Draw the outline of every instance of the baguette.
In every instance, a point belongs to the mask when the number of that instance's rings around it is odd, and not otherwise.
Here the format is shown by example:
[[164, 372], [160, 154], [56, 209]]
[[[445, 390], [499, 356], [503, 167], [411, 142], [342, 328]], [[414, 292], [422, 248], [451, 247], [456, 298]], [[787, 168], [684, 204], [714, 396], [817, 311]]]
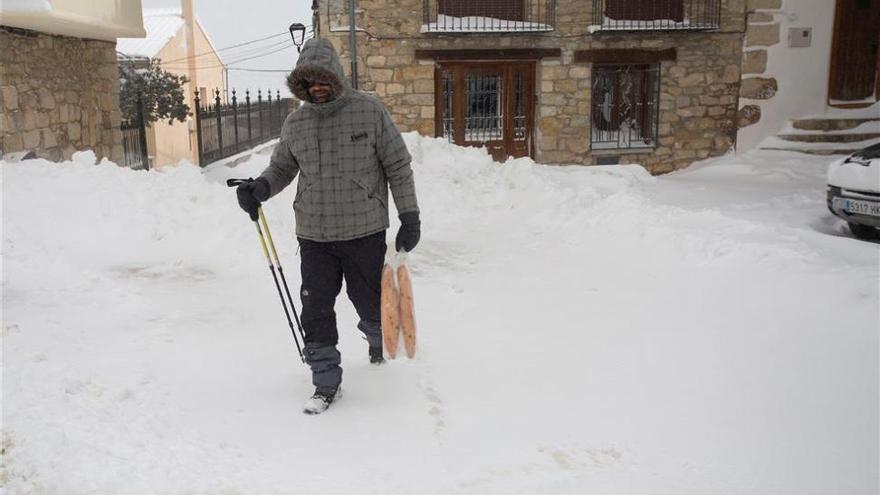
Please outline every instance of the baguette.
[[394, 282], [394, 271], [389, 264], [386, 263], [383, 269], [381, 284], [381, 316], [383, 340], [387, 356], [391, 359], [396, 359], [399, 342], [400, 329], [399, 310], [399, 294]]
[[400, 324], [403, 330], [405, 351], [408, 358], [414, 358], [416, 350], [416, 328], [414, 310], [414, 304], [411, 280], [409, 272], [405, 264], [401, 264], [397, 269], [397, 275], [399, 288]]

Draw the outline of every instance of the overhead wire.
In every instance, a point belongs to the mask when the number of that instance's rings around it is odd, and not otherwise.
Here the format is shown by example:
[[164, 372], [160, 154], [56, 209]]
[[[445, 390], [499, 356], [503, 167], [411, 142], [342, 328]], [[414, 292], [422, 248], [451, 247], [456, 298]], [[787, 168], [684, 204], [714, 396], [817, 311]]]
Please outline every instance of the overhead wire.
[[[194, 55], [167, 60], [163, 60], [163, 65], [177, 62], [186, 61], [207, 55], [213, 54], [232, 49], [272, 39], [283, 35], [288, 36], [290, 32], [287, 31], [256, 39], [228, 46], [214, 50], [205, 51]], [[313, 31], [313, 25], [307, 26], [307, 28]], [[257, 47], [253, 47], [248, 49], [249, 50], [255, 49]]]
[[[254, 55], [259, 55], [266, 52], [266, 50], [271, 50], [280, 47], [286, 47], [292, 45], [292, 41], [288, 39], [264, 46], [254, 47], [228, 56], [232, 59], [236, 60], [244, 57], [248, 57]], [[188, 67], [188, 62], [165, 63], [164, 60], [161, 64], [163, 67], [183, 69]], [[196, 61], [196, 63], [209, 64], [215, 63], [213, 60], [204, 60]]]
[[285, 45], [270, 51], [256, 55], [246, 57], [238, 59], [236, 59], [224, 64], [223, 63], [219, 64], [207, 65], [196, 66], [195, 69], [207, 69], [225, 67], [232, 64], [239, 63], [264, 57], [287, 49], [293, 46], [292, 41], [288, 41]]
[[289, 35], [287, 31], [265, 37], [236, 44], [214, 50], [210, 50], [189, 56], [182, 57], [163, 61], [163, 62], [168, 63], [182, 61], [184, 61], [206, 55], [214, 54], [215, 53], [228, 50], [239, 47], [244, 46], [278, 37], [282, 35]]

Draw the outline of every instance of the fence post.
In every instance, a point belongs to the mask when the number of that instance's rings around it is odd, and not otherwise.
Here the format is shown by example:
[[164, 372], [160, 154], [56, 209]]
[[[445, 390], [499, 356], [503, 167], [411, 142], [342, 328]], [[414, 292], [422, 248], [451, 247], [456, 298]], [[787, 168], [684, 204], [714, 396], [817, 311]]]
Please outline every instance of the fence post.
[[141, 148], [141, 154], [143, 166], [145, 170], [149, 170], [150, 168], [146, 137], [146, 125], [144, 113], [144, 106], [142, 96], [141, 94], [138, 95], [137, 104], [138, 109], [137, 116], [138, 122], [139, 144]]
[[219, 89], [215, 89], [215, 95], [216, 115], [217, 125], [218, 145], [219, 155], [217, 156], [224, 157], [223, 144], [222, 121], [221, 102]]
[[283, 126], [283, 123], [286, 117], [286, 112], [284, 112], [280, 95], [280, 90], [276, 89], [276, 104], [278, 116], [277, 125], [278, 130], [277, 134], [280, 134], [280, 131]]
[[247, 115], [248, 135], [248, 146], [252, 146], [253, 136], [252, 138], [251, 116], [251, 109], [250, 102], [249, 89], [246, 89], [246, 111]]
[[272, 139], [271, 138], [273, 133], [274, 124], [273, 105], [271, 89], [267, 90], [268, 99], [267, 108], [269, 116], [267, 124], [267, 134], [269, 134], [268, 138]]
[[235, 147], [235, 151], [238, 152], [240, 148], [239, 145], [239, 132], [238, 119], [237, 104], [236, 91], [233, 87], [232, 94], [232, 102], [234, 126]]
[[263, 111], [262, 98], [261, 89], [258, 89], [258, 98], [259, 132], [259, 139], [262, 143], [263, 135]]
[[199, 97], [199, 91], [195, 90], [195, 116], [196, 124], [197, 146], [197, 153], [199, 166], [204, 166], [202, 139], [201, 112], [201, 101]]

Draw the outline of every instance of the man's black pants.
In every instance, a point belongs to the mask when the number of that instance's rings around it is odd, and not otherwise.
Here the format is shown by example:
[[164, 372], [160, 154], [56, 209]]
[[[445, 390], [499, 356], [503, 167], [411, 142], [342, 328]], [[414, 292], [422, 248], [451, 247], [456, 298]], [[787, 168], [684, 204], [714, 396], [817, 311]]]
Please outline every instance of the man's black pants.
[[360, 319], [358, 327], [365, 335], [371, 348], [382, 346], [380, 301], [381, 293], [381, 277], [386, 249], [385, 230], [377, 233], [353, 240], [333, 242], [317, 242], [299, 238], [300, 249], [302, 286], [300, 291], [302, 306], [301, 320], [305, 333], [305, 344], [306, 359], [312, 369], [314, 385], [319, 388], [336, 389], [341, 382], [341, 356], [336, 348], [338, 333], [334, 306], [344, 278], [348, 297], [353, 304]]

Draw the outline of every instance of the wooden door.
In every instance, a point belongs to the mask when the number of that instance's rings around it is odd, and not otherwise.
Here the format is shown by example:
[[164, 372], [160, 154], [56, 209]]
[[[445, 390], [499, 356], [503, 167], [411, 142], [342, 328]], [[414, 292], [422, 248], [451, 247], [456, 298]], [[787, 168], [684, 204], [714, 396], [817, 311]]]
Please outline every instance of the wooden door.
[[834, 37], [830, 73], [829, 96], [830, 100], [847, 101], [858, 101], [876, 98], [878, 94], [877, 81], [880, 59], [878, 55], [878, 42], [880, 42], [880, 0], [837, 0], [834, 27]]
[[485, 147], [495, 160], [502, 161], [510, 157], [533, 156], [532, 136], [534, 125], [534, 64], [530, 62], [496, 63], [453, 63], [439, 65], [436, 74], [436, 134], [458, 145]]

